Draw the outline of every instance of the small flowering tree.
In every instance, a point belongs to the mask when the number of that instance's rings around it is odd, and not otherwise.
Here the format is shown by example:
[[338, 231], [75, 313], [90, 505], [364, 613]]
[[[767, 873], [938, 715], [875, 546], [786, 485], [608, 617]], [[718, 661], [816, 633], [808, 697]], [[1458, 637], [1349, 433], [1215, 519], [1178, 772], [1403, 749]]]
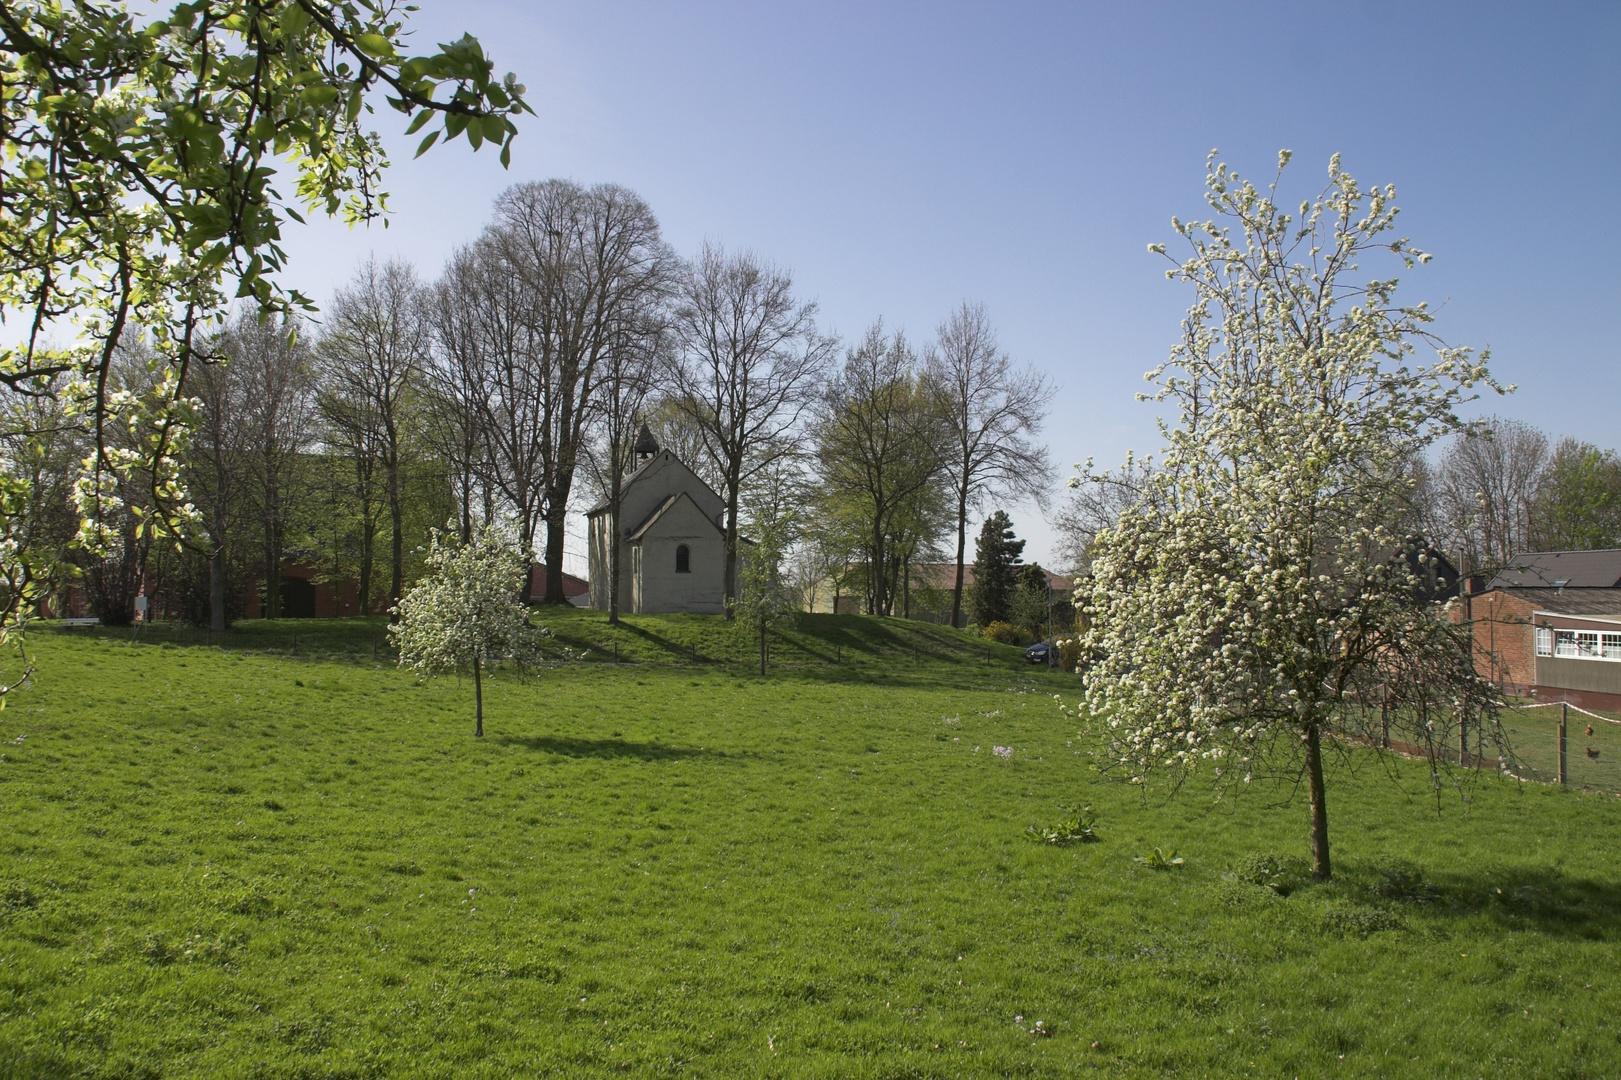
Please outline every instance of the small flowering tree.
[[507, 660], [522, 662], [537, 656], [537, 642], [546, 632], [527, 625], [528, 611], [519, 600], [519, 586], [528, 571], [528, 561], [521, 552], [493, 529], [487, 528], [462, 545], [436, 530], [431, 533], [426, 555], [427, 575], [405, 594], [395, 610], [399, 618], [388, 630], [399, 650], [399, 662], [426, 676], [470, 672], [474, 679], [476, 719], [474, 736], [483, 736], [482, 671], [492, 663]]
[[781, 580], [780, 565], [792, 538], [794, 523], [791, 513], [769, 511], [755, 515], [752, 528], [756, 535], [742, 552], [738, 569], [738, 594], [731, 604], [730, 610], [740, 630], [757, 638], [760, 672], [763, 677], [767, 671], [767, 632], [772, 624], [788, 617], [799, 608], [793, 593]]
[[[1439, 617], [1417, 586], [1424, 550], [1404, 533], [1407, 463], [1431, 441], [1462, 426], [1454, 409], [1477, 384], [1495, 388], [1482, 354], [1447, 346], [1431, 334], [1426, 307], [1397, 305], [1395, 279], [1352, 282], [1363, 258], [1385, 252], [1411, 267], [1430, 258], [1391, 235], [1397, 214], [1393, 188], [1364, 190], [1332, 159], [1327, 188], [1293, 215], [1275, 202], [1277, 179], [1263, 191], [1211, 156], [1206, 185], [1212, 221], [1172, 224], [1192, 250], [1166, 276], [1190, 284], [1197, 295], [1169, 361], [1146, 377], [1159, 387], [1151, 400], [1175, 403], [1179, 422], [1160, 426], [1167, 445], [1161, 467], [1143, 478], [1144, 491], [1094, 543], [1083, 651], [1098, 658], [1086, 677], [1086, 704], [1107, 732], [1107, 766], [1142, 784], [1158, 771], [1179, 780], [1203, 764], [1226, 784], [1268, 773], [1306, 783], [1314, 877], [1331, 876], [1322, 753], [1325, 739], [1388, 741], [1390, 722], [1435, 758], [1446, 729], [1495, 733], [1496, 692], [1475, 673], [1467, 631]], [[1427, 367], [1409, 363], [1419, 345], [1436, 351]]]

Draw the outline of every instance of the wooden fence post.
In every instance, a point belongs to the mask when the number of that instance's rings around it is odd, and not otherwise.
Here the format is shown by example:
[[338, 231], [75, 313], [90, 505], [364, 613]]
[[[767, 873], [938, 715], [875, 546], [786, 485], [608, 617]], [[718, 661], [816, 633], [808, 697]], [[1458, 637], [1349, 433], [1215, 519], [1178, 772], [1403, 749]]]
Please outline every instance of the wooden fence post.
[[1562, 702], [1560, 719], [1558, 729], [1558, 782], [1562, 785], [1568, 784], [1567, 765], [1567, 736], [1568, 702]]

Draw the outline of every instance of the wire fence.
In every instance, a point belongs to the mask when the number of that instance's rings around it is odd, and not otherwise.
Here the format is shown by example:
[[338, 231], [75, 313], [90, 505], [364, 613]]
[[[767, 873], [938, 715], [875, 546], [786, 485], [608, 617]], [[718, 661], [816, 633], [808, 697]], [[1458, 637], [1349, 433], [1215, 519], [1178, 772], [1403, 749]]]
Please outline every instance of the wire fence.
[[1504, 770], [1527, 781], [1557, 784], [1589, 790], [1621, 793], [1621, 720], [1563, 702], [1513, 705], [1502, 720], [1504, 732], [1513, 753], [1513, 761]]

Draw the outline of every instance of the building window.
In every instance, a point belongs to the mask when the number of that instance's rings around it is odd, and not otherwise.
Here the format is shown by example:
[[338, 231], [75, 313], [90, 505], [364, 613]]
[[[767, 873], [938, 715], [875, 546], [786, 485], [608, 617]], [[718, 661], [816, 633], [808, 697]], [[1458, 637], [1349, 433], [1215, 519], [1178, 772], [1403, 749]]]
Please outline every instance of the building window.
[[1600, 636], [1598, 632], [1586, 631], [1578, 631], [1576, 635], [1578, 656], [1582, 658], [1596, 659], [1601, 655], [1600, 644]]
[[1555, 642], [1554, 655], [1567, 658], [1574, 658], [1578, 656], [1575, 631], [1557, 630], [1555, 634]]
[[690, 553], [688, 545], [682, 544], [677, 547], [676, 552], [676, 562], [675, 573], [690, 573]]
[[1537, 627], [1535, 631], [1535, 640], [1536, 656], [1553, 656], [1553, 631], [1546, 627]]
[[1603, 658], [1607, 660], [1621, 660], [1621, 633], [1613, 633], [1607, 632], [1602, 635], [1603, 643]]

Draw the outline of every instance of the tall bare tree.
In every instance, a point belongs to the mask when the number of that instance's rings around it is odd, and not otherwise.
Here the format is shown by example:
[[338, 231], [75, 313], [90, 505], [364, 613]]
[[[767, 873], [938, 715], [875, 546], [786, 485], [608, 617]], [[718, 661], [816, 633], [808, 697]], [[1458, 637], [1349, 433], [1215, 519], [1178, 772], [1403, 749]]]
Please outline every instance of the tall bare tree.
[[1515, 552], [1531, 549], [1537, 510], [1538, 490], [1549, 459], [1548, 439], [1537, 429], [1517, 421], [1493, 416], [1456, 437], [1441, 458], [1432, 478], [1439, 519], [1446, 531], [1445, 544], [1462, 555], [1465, 572], [1493, 571], [1507, 564]]
[[607, 556], [609, 623], [619, 623], [621, 564], [621, 508], [625, 478], [636, 468], [637, 446], [644, 434], [651, 439], [642, 416], [667, 344], [663, 308], [650, 303], [640, 311], [627, 311], [613, 335], [612, 343], [603, 361], [596, 402], [594, 437], [587, 442], [587, 460], [597, 485], [608, 503], [609, 537]]
[[846, 514], [860, 523], [865, 539], [869, 614], [893, 614], [917, 507], [927, 503], [928, 488], [943, 481], [952, 451], [951, 427], [943, 399], [901, 333], [887, 338], [879, 322], [869, 329], [860, 346], [849, 351], [842, 368], [822, 398], [815, 427], [819, 473], [830, 514]]
[[951, 625], [961, 627], [966, 533], [969, 514], [991, 495], [1011, 499], [1029, 498], [1044, 510], [1048, 500], [1050, 469], [1046, 447], [1032, 441], [1044, 421], [1046, 402], [1053, 389], [1042, 375], [1029, 368], [1016, 368], [1006, 352], [1000, 348], [983, 305], [965, 301], [938, 327], [936, 344], [927, 357], [928, 374], [942, 396], [951, 416], [953, 446], [948, 470], [955, 500], [957, 542]]
[[[391, 529], [389, 606], [392, 610], [404, 592], [404, 515], [403, 470], [411, 396], [429, 352], [430, 338], [422, 286], [410, 264], [391, 260], [380, 265], [372, 258], [360, 267], [350, 285], [337, 292], [319, 347], [321, 382], [320, 410], [325, 419], [340, 434], [342, 445], [355, 455], [358, 470], [369, 468], [364, 459], [370, 457], [382, 471]], [[362, 610], [369, 602], [369, 581], [362, 581]], [[370, 565], [370, 557], [363, 553], [363, 566]]]
[[726, 508], [724, 596], [728, 620], [736, 600], [740, 498], [751, 477], [799, 449], [791, 433], [817, 397], [824, 374], [837, 348], [836, 340], [819, 332], [815, 324], [816, 304], [793, 299], [791, 274], [747, 252], [728, 255], [721, 247], [706, 243], [695, 259], [683, 269], [672, 327], [680, 345], [679, 362], [671, 369], [675, 391], [670, 400], [688, 413], [720, 478]]
[[[247, 462], [251, 452], [250, 427], [242, 421], [251, 413], [246, 391], [246, 366], [217, 361], [193, 367], [190, 390], [198, 404], [190, 443], [193, 492], [202, 513], [207, 545], [209, 626], [212, 632], [221, 633], [226, 629], [229, 562], [235, 542], [235, 528], [248, 481]], [[236, 319], [257, 322], [257, 311], [240, 312]]]
[[562, 575], [567, 510], [604, 359], [608, 356], [624, 317], [664, 290], [674, 263], [650, 207], [631, 191], [608, 183], [587, 188], [562, 179], [516, 185], [500, 195], [489, 236], [523, 289], [527, 360], [536, 375], [533, 386], [539, 393], [542, 504], [547, 530], [545, 603], [565, 603]]
[[315, 410], [315, 387], [311, 354], [295, 322], [289, 319], [259, 318], [257, 312], [244, 312], [221, 336], [219, 348], [240, 379], [241, 403], [239, 415], [248, 451], [245, 456], [246, 496], [259, 526], [264, 588], [264, 617], [275, 618], [281, 614], [281, 569], [287, 527], [303, 476], [302, 457], [313, 443]]
[[[486, 496], [497, 496], [514, 520], [520, 549], [532, 559], [543, 512], [546, 452], [549, 438], [547, 371], [537, 357], [530, 311], [534, 298], [490, 230], [482, 238], [455, 252], [437, 286], [433, 310], [437, 346], [433, 380], [439, 399], [458, 415], [455, 423], [466, 465], [463, 499], [464, 535], [472, 536], [472, 484], [475, 477]], [[496, 507], [489, 504], [485, 518], [492, 516]]]

